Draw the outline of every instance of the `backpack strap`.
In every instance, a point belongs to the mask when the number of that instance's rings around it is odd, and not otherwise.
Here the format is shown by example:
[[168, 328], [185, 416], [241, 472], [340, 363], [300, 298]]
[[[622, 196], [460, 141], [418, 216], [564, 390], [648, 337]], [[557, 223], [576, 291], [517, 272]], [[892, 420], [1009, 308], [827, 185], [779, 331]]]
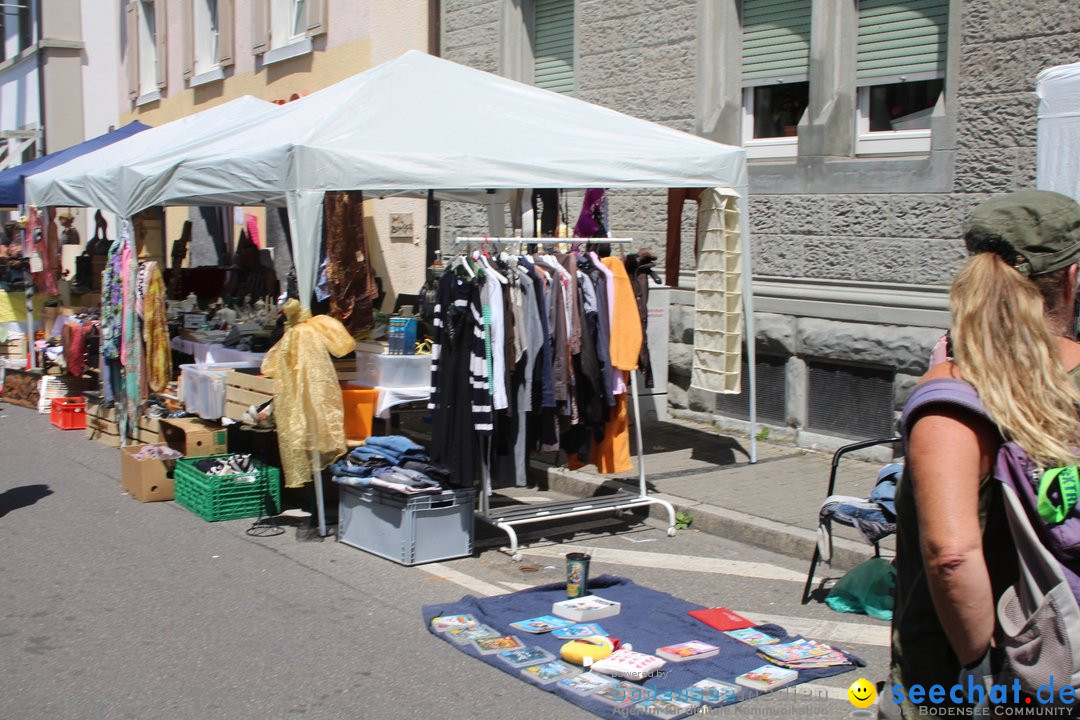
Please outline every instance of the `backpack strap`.
[[905, 456], [912, 426], [921, 413], [932, 406], [946, 405], [965, 409], [989, 420], [989, 416], [981, 403], [974, 387], [964, 380], [946, 378], [927, 381], [917, 386], [906, 402], [899, 423], [900, 432], [903, 438]]

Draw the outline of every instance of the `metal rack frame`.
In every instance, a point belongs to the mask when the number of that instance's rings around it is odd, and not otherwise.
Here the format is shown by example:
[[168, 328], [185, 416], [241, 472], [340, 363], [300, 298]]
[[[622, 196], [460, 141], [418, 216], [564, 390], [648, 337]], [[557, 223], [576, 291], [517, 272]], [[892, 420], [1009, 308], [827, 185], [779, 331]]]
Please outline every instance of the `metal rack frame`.
[[[485, 459], [482, 464], [482, 486], [479, 494], [479, 519], [505, 532], [510, 540], [509, 554], [515, 563], [522, 559], [515, 526], [609, 512], [620, 512], [634, 508], [659, 505], [667, 510], [669, 521], [667, 535], [674, 538], [676, 531], [675, 508], [667, 501], [649, 495], [646, 480], [638, 387], [638, 371], [631, 371], [630, 376], [630, 391], [633, 408], [633, 419], [638, 466], [638, 493], [620, 491], [610, 495], [578, 500], [557, 501], [492, 509], [488, 495], [490, 484], [490, 469]], [[631, 238], [532, 238], [516, 237], [458, 237], [455, 244], [489, 243], [494, 244], [516, 243], [549, 245], [562, 243], [627, 244], [631, 242]]]

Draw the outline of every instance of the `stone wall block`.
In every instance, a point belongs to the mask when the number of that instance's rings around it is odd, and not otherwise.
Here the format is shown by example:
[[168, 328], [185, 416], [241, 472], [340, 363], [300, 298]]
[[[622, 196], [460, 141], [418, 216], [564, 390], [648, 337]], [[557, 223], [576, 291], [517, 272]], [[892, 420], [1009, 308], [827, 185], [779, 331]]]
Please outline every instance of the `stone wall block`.
[[796, 320], [793, 316], [770, 313], [754, 312], [755, 333], [756, 339], [755, 348], [758, 353], [783, 357], [795, 354], [797, 346], [796, 327]]
[[978, 193], [982, 194], [1006, 192], [1012, 187], [1013, 176], [1012, 157], [1007, 151], [996, 149], [990, 150], [958, 150], [956, 154], [955, 169], [954, 190], [959, 193]]
[[443, 19], [442, 28], [444, 32], [452, 32], [484, 26], [499, 22], [499, 3], [491, 1], [470, 3], [462, 2], [456, 2], [448, 5]]
[[715, 412], [716, 406], [716, 394], [699, 389], [700, 388], [690, 387], [687, 392], [687, 408], [693, 411], [710, 413]]
[[894, 390], [895, 410], [902, 411], [903, 407], [911, 393], [915, 388], [921, 376], [920, 375], [901, 373], [897, 373], [894, 377]]
[[[949, 285], [957, 272], [961, 269], [968, 256], [962, 239], [951, 240], [924, 240], [914, 243], [911, 250], [913, 261], [913, 273], [912, 282], [922, 285]], [[903, 320], [899, 317], [898, 322]]]
[[442, 47], [444, 55], [448, 58], [453, 58], [452, 53], [458, 49], [493, 43], [497, 45], [499, 38], [499, 22], [492, 22], [487, 24], [451, 31], [442, 32]]
[[856, 361], [894, 368], [898, 371], [913, 374], [925, 373], [930, 352], [942, 333], [939, 329], [853, 323], [814, 318], [800, 318], [797, 327], [797, 336], [800, 356], [841, 361]]
[[1016, 2], [1012, 0], [976, 0], [964, 3], [962, 33], [962, 42], [966, 45], [981, 43], [991, 43], [1011, 38], [1043, 37], [1051, 30], [1058, 33], [1080, 32], [1080, 15], [1076, 11], [1076, 0], [1039, 0], [1035, 2]]
[[752, 234], [751, 239], [753, 251], [752, 260], [752, 267], [755, 274], [784, 277], [799, 277], [805, 273], [806, 246], [810, 241], [800, 236]]
[[669, 374], [675, 376], [690, 378], [692, 369], [692, 354], [693, 348], [692, 344], [673, 342], [669, 344], [668, 353]]
[[857, 262], [852, 260], [858, 258], [863, 251], [864, 240], [844, 237], [833, 237], [807, 240], [805, 246], [803, 276], [811, 278], [822, 279], [858, 280]]
[[669, 326], [669, 338], [672, 343], [679, 343], [692, 344], [694, 335], [694, 306], [672, 303], [670, 307]]
[[965, 96], [960, 99], [957, 126], [957, 149], [1002, 149], [1020, 147], [1034, 147], [1036, 140], [1037, 112], [1038, 99], [1033, 92], [988, 96]]
[[914, 281], [914, 250], [920, 241], [909, 239], [898, 239], [880, 240], [873, 239], [865, 241], [862, 250], [854, 260], [857, 276], [860, 281], [875, 282], [898, 282], [905, 283]]
[[777, 234], [781, 232], [775, 208], [781, 197], [772, 195], [752, 195], [749, 200], [748, 206], [749, 220], [748, 224], [752, 234]]

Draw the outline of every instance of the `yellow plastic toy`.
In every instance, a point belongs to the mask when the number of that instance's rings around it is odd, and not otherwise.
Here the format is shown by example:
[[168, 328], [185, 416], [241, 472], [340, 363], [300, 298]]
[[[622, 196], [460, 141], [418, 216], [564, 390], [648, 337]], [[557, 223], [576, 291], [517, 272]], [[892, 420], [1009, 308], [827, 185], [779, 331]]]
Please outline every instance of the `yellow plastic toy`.
[[590, 665], [611, 655], [615, 649], [615, 645], [609, 637], [599, 636], [574, 639], [564, 644], [560, 651], [561, 658], [565, 661], [581, 666]]

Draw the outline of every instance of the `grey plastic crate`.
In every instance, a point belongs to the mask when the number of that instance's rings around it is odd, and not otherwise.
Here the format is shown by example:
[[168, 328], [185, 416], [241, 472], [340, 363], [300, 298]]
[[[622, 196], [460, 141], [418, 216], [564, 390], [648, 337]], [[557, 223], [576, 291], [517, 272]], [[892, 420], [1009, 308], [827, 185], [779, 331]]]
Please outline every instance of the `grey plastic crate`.
[[370, 488], [360, 488], [342, 485], [340, 489], [338, 541], [408, 566], [471, 555], [474, 529], [474, 491], [470, 489], [445, 490], [442, 494], [406, 496]]

